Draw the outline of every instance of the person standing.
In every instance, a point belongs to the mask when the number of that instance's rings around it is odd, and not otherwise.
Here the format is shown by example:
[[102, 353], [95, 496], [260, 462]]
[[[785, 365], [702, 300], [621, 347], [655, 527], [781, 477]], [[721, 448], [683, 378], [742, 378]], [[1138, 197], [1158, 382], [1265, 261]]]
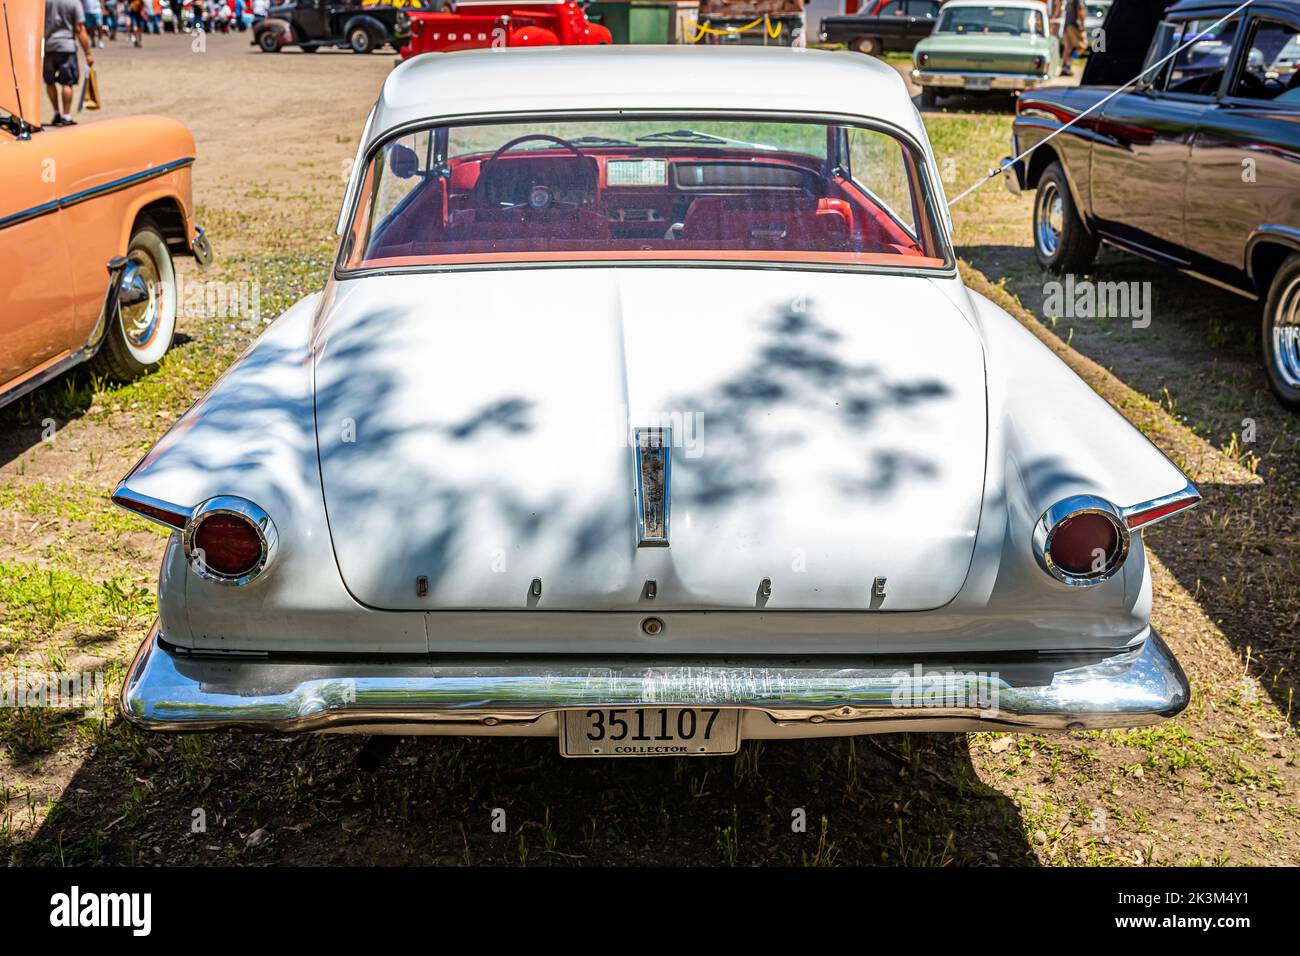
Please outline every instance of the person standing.
[[84, 50], [88, 68], [94, 61], [90, 38], [85, 25], [85, 16], [81, 0], [45, 0], [45, 32], [43, 77], [54, 112], [53, 126], [75, 125], [71, 115], [74, 90], [79, 78], [77, 48], [78, 42]]
[[127, 10], [130, 27], [130, 32], [133, 46], [142, 47], [142, 38], [146, 24], [146, 14], [143, 0], [127, 0]]
[[1061, 76], [1074, 76], [1071, 61], [1074, 54], [1083, 54], [1087, 49], [1085, 26], [1086, 9], [1084, 0], [1063, 0], [1061, 44], [1061, 59], [1062, 63]]
[[104, 48], [103, 33], [103, 6], [100, 0], [84, 0], [83, 8], [85, 16], [85, 25], [91, 41], [92, 45], [97, 45], [100, 49]]

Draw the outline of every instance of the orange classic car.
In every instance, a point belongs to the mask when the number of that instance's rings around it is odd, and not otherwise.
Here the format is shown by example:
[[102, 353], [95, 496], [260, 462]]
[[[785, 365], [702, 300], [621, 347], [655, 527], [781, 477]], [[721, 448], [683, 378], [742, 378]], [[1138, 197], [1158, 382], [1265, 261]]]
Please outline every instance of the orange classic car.
[[212, 259], [209, 242], [194, 221], [190, 179], [196, 144], [185, 126], [164, 117], [140, 116], [48, 129], [41, 129], [44, 4], [39, 0], [0, 0], [0, 75], [9, 74], [0, 85], [0, 351], [0, 406], [80, 363], [90, 361], [99, 375], [123, 381], [154, 369], [171, 345], [179, 307], [173, 255], [192, 255], [204, 266]]

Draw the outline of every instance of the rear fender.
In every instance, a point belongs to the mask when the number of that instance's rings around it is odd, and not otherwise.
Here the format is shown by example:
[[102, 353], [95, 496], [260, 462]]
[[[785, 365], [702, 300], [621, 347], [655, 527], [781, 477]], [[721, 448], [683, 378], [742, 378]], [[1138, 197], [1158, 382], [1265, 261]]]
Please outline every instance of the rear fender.
[[366, 633], [374, 652], [423, 652], [428, 648], [421, 615], [383, 614], [358, 606], [343, 586], [330, 543], [319, 474], [313, 402], [311, 326], [322, 297], [317, 293], [300, 301], [277, 320], [168, 431], [122, 481], [114, 494], [115, 503], [141, 514], [140, 502], [186, 515], [203, 502], [219, 495], [234, 495], [256, 503], [271, 516], [279, 537], [275, 559], [260, 576], [244, 586], [231, 587], [203, 580], [186, 566], [178, 533], [169, 541], [159, 585], [160, 616], [165, 640], [181, 646], [243, 650], [291, 650], [302, 647], [305, 632], [313, 649], [356, 649], [358, 633]]
[[1150, 609], [1150, 578], [1139, 528], [1132, 533], [1129, 555], [1120, 574], [1094, 587], [1073, 590], [1053, 580], [1037, 566], [1032, 542], [1035, 525], [1050, 506], [1072, 495], [1096, 495], [1123, 509], [1194, 489], [1178, 467], [1021, 324], [983, 296], [968, 290], [985, 348], [989, 405], [988, 472], [977, 548], [965, 598], [1015, 596], [1016, 606], [1060, 610], [1062, 594], [1074, 590], [1074, 600], [1096, 608], [1121, 606], [1133, 616], [1134, 625], [1145, 627]]

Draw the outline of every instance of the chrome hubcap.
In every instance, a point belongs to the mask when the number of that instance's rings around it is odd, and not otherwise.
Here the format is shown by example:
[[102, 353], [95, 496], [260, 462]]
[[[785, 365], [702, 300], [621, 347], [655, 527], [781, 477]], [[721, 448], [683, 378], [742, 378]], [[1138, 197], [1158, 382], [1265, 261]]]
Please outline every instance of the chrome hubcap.
[[152, 257], [145, 252], [137, 249], [131, 252], [128, 263], [124, 268], [122, 283], [119, 295], [120, 322], [125, 337], [129, 343], [137, 348], [144, 348], [152, 341], [159, 328], [162, 310], [162, 293], [159, 270]]
[[1039, 187], [1036, 203], [1035, 216], [1035, 231], [1036, 241], [1041, 252], [1049, 257], [1055, 254], [1060, 242], [1064, 219], [1062, 198], [1056, 184], [1050, 182]]
[[1283, 382], [1293, 388], [1300, 388], [1300, 276], [1292, 280], [1280, 298], [1278, 310], [1274, 320], [1272, 332], [1272, 347], [1276, 371]]

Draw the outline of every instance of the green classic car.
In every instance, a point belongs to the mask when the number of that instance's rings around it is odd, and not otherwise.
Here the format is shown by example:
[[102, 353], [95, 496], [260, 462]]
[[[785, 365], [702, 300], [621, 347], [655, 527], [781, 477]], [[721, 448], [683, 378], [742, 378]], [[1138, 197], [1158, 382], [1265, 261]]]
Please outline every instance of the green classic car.
[[922, 87], [921, 103], [932, 108], [943, 92], [986, 93], [992, 91], [1017, 92], [1043, 85], [1059, 71], [1059, 41], [1047, 33], [1047, 6], [1037, 0], [1005, 0], [995, 3], [957, 0], [945, 4], [932, 34], [916, 46], [913, 56], [912, 79]]

